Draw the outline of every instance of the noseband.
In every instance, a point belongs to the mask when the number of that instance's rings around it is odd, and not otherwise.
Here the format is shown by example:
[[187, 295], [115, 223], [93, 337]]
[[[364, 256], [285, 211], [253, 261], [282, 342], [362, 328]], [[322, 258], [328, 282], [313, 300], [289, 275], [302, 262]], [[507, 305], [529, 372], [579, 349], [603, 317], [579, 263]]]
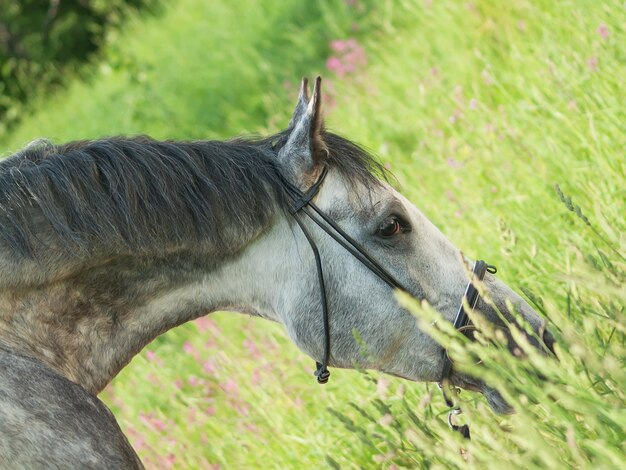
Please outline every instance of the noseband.
[[[330, 352], [330, 333], [328, 303], [327, 299], [320, 253], [311, 234], [302, 221], [303, 213], [332, 238], [390, 287], [408, 292], [389, 272], [367, 253], [365, 249], [342, 229], [312, 201], [318, 192], [327, 174], [328, 168], [324, 166], [318, 179], [306, 192], [302, 192], [298, 187], [281, 177], [286, 193], [292, 201], [290, 212], [305, 236], [312, 250], [315, 260], [321, 299], [324, 334], [324, 348], [322, 362], [316, 362], [316, 370], [314, 374], [317, 378], [318, 383], [323, 384], [328, 382], [330, 375], [328, 368]], [[475, 263], [473, 271], [473, 279], [468, 282], [466, 289], [454, 322], [454, 327], [458, 330], [462, 330], [470, 325], [470, 320], [465, 310], [464, 300], [472, 310], [478, 301], [479, 293], [473, 282], [482, 280], [487, 272], [496, 273], [496, 268], [480, 260]], [[454, 406], [453, 402], [445, 393], [444, 386], [449, 380], [452, 370], [452, 363], [445, 349], [443, 355], [444, 364], [440, 381], [438, 385], [442, 390], [446, 404], [450, 407]], [[462, 433], [465, 437], [469, 438], [469, 429], [467, 425], [457, 426], [452, 423], [452, 415], [461, 413], [460, 408], [456, 407], [448, 415], [448, 422], [451, 428]]]
[[[495, 266], [489, 265], [482, 260], [475, 261], [472, 278], [468, 283], [464, 295], [454, 321], [454, 328], [462, 332], [470, 328], [470, 320], [468, 315], [465, 310], [465, 300], [469, 308], [473, 310], [480, 296], [479, 292], [473, 282], [483, 280], [486, 272], [494, 274], [498, 271]], [[444, 363], [440, 380], [438, 386], [442, 392], [444, 400], [449, 407], [453, 408], [448, 415], [448, 423], [450, 428], [461, 433], [464, 437], [469, 438], [470, 436], [468, 424], [460, 426], [453, 424], [452, 417], [461, 413], [460, 407], [454, 407], [454, 403], [446, 393], [445, 388], [448, 384], [452, 369], [453, 364], [446, 350], [443, 350], [443, 359]]]

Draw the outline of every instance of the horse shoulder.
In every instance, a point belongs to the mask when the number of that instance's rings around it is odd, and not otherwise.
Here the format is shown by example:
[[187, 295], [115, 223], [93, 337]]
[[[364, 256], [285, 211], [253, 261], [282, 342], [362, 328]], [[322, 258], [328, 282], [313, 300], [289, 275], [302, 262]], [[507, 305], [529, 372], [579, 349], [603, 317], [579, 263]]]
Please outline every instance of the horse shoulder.
[[0, 347], [0, 467], [25, 468], [73, 468], [96, 469], [102, 468], [139, 469], [143, 466], [112, 414], [105, 404], [78, 385], [57, 374], [46, 366], [32, 359], [17, 355]]

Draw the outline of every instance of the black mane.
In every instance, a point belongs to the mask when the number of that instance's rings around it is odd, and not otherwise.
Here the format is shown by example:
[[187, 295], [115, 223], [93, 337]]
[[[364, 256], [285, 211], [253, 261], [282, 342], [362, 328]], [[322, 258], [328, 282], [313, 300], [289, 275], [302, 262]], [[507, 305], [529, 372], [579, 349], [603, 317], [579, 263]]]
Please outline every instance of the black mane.
[[[286, 131], [264, 139], [239, 139], [228, 142], [213, 141], [163, 142], [144, 137], [119, 137], [57, 145], [44, 141], [36, 141], [0, 163], [0, 245], [24, 256], [32, 256], [37, 249], [53, 245], [71, 253], [97, 245], [114, 246], [120, 251], [137, 250], [175, 244], [182, 246], [190, 243], [207, 242], [228, 249], [231, 234], [223, 228], [225, 221], [247, 234], [267, 224], [277, 204], [286, 207], [280, 176], [276, 167], [276, 154], [285, 139]], [[352, 181], [373, 182], [385, 172], [372, 157], [352, 142], [331, 133], [324, 134], [330, 153], [328, 163]]]

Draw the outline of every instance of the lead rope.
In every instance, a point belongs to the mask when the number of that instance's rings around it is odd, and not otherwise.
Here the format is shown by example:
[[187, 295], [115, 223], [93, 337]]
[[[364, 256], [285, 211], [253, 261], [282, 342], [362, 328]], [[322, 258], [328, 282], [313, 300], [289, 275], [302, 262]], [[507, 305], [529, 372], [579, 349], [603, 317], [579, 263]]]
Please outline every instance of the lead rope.
[[[445, 349], [443, 355], [444, 363], [441, 378], [437, 385], [441, 391], [445, 402], [448, 407], [452, 408], [448, 415], [448, 424], [451, 429], [460, 433], [465, 439], [470, 439], [470, 431], [468, 425], [455, 425], [452, 421], [453, 416], [461, 414], [462, 410], [459, 406], [455, 406], [453, 402], [446, 392], [447, 382], [450, 376], [452, 369], [452, 362]], [[467, 301], [470, 309], [474, 309], [479, 298], [479, 292], [473, 283], [475, 280], [482, 281], [487, 271], [494, 275], [497, 271], [496, 266], [488, 265], [484, 260], [476, 260], [473, 270], [472, 277], [468, 283], [463, 299]], [[465, 310], [464, 302], [462, 301], [454, 321], [454, 325], [455, 329], [459, 330], [467, 326], [470, 322], [469, 316]]]

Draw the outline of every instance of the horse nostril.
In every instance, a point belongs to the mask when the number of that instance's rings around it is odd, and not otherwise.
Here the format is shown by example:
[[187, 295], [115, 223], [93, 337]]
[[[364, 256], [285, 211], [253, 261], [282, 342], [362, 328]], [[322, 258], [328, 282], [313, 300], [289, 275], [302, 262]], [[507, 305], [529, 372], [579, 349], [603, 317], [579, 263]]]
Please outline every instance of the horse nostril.
[[543, 331], [542, 339], [545, 345], [549, 350], [552, 354], [556, 356], [555, 349], [554, 351], [555, 339], [554, 337], [547, 329]]

